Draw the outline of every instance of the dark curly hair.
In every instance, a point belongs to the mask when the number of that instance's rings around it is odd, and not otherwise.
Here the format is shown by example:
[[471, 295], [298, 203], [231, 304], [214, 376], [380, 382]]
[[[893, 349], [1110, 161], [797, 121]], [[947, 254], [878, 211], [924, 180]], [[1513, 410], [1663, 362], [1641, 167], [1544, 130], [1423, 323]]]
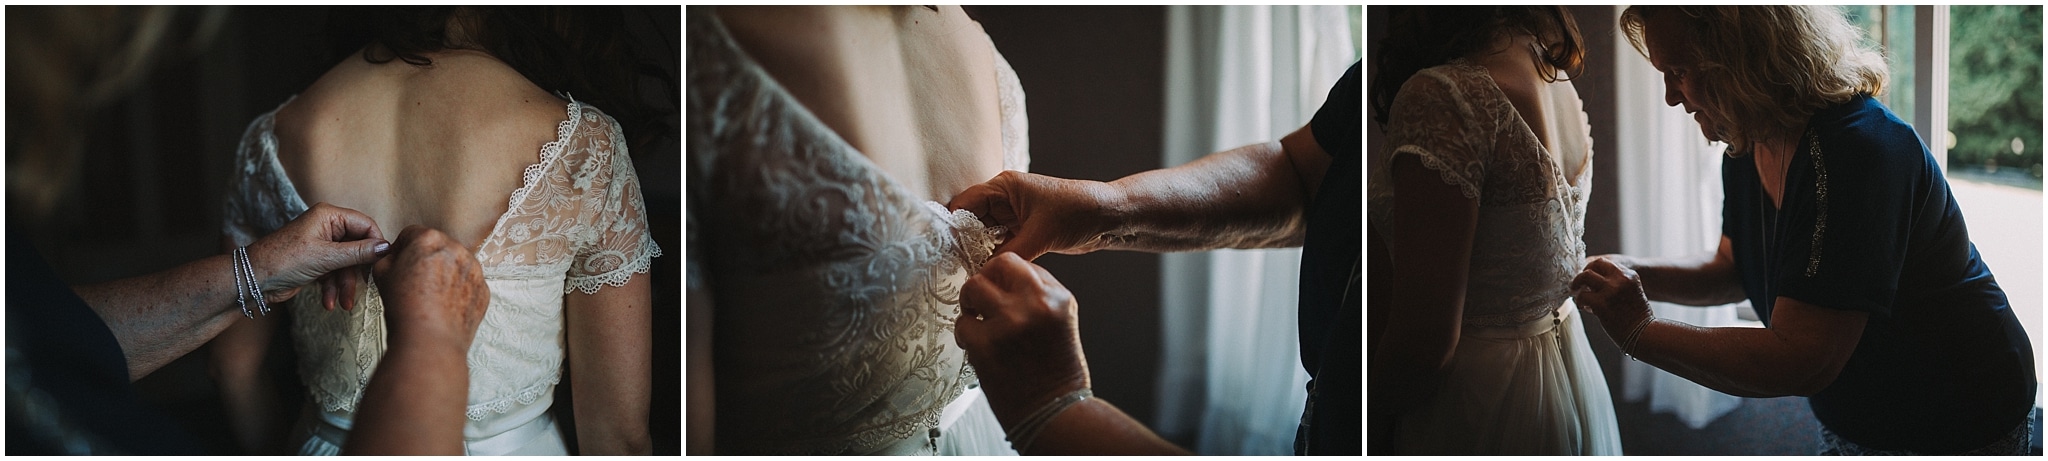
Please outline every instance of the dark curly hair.
[[1452, 59], [1476, 53], [1494, 44], [1498, 38], [1511, 34], [1525, 34], [1537, 37], [1541, 46], [1537, 68], [1547, 81], [1552, 81], [1556, 70], [1564, 70], [1570, 79], [1577, 76], [1584, 58], [1583, 40], [1573, 16], [1562, 6], [1417, 7], [1390, 7], [1388, 11], [1391, 29], [1375, 54], [1375, 75], [1371, 83], [1370, 97], [1375, 122], [1384, 128], [1395, 95], [1407, 80], [1422, 69], [1444, 64]]
[[[491, 54], [546, 91], [573, 95], [577, 100], [597, 107], [618, 120], [636, 153], [663, 128], [661, 118], [664, 114], [640, 102], [640, 75], [652, 75], [670, 83], [674, 79], [652, 64], [635, 62], [634, 45], [624, 32], [624, 10], [620, 7], [525, 6], [519, 7], [455, 6], [388, 6], [380, 7], [334, 7], [329, 15], [328, 30], [330, 49], [338, 60], [362, 51], [364, 61], [381, 64], [397, 60], [416, 66], [431, 66], [434, 62], [424, 54], [451, 49], [470, 49]], [[450, 22], [457, 23], [469, 41], [450, 38]]]

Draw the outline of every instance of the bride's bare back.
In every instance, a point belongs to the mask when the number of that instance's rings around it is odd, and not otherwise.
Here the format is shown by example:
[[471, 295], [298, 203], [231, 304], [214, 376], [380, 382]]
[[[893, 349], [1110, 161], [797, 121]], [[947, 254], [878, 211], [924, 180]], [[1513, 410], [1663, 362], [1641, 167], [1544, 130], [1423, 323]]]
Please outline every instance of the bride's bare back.
[[567, 118], [566, 101], [549, 94], [494, 57], [476, 51], [446, 51], [423, 54], [434, 62], [431, 66], [416, 66], [397, 60], [376, 65], [356, 55], [345, 59], [275, 114], [279, 160], [306, 203], [326, 202], [361, 211], [374, 218], [386, 236], [395, 237], [404, 226], [418, 224], [444, 230], [474, 250], [492, 230], [514, 190], [521, 186], [523, 168], [538, 161], [542, 145], [555, 140], [555, 126]]
[[968, 187], [987, 180], [1003, 169], [1001, 119], [993, 51], [985, 32], [958, 7], [915, 7], [836, 6], [830, 7], [720, 7], [717, 13], [739, 45], [812, 113], [904, 186], [942, 203]]

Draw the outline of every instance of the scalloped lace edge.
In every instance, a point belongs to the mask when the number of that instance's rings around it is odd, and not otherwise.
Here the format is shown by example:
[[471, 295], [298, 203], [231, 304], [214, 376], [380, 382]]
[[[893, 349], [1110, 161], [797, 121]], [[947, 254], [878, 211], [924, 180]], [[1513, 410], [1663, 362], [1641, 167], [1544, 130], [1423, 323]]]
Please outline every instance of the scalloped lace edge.
[[543, 145], [538, 161], [522, 169], [522, 185], [511, 194], [507, 202], [507, 212], [500, 215], [492, 227], [492, 232], [478, 248], [484, 248], [494, 241], [504, 245], [496, 232], [513, 213], [522, 201], [533, 191], [545, 172], [546, 167], [554, 162], [562, 155], [562, 151], [573, 134], [576, 123], [582, 118], [583, 105], [565, 92], [563, 96], [570, 100], [565, 109], [567, 118], [557, 124], [555, 139]]
[[1468, 179], [1455, 172], [1453, 168], [1436, 154], [1422, 147], [1413, 145], [1404, 145], [1394, 149], [1393, 155], [1397, 156], [1404, 153], [1415, 155], [1421, 160], [1425, 168], [1438, 172], [1444, 183], [1459, 187], [1463, 196], [1469, 199], [1479, 199], [1479, 191], [1478, 186]]
[[605, 286], [618, 287], [624, 285], [636, 274], [649, 272], [652, 259], [663, 255], [661, 248], [652, 241], [643, 242], [649, 250], [642, 252], [640, 256], [631, 262], [615, 270], [602, 274], [590, 276], [574, 276], [568, 277], [564, 286], [564, 293], [569, 293], [573, 291], [580, 291], [585, 294], [594, 294]]
[[468, 405], [466, 409], [466, 417], [472, 421], [480, 421], [492, 414], [501, 414], [510, 411], [515, 401], [520, 405], [528, 405], [538, 400], [540, 396], [560, 383], [561, 374], [557, 372], [551, 375], [549, 379], [520, 390], [516, 394], [480, 403]]

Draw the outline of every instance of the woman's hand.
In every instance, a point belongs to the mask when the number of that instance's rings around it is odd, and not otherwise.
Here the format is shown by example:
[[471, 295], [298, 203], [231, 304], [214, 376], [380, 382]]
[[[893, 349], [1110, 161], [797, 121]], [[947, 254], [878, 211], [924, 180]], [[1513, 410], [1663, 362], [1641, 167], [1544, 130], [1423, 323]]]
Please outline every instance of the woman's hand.
[[1056, 398], [1091, 384], [1078, 332], [1078, 305], [1072, 294], [1045, 270], [1012, 253], [1001, 253], [964, 284], [961, 296], [962, 315], [956, 319], [956, 341], [967, 353], [969, 362], [975, 367], [993, 410], [1006, 427], [1014, 425], [1030, 412]]
[[414, 225], [404, 229], [392, 249], [392, 255], [376, 263], [374, 267], [375, 279], [385, 304], [387, 324], [391, 327], [392, 342], [423, 341], [451, 346], [460, 351], [467, 351], [489, 303], [489, 290], [484, 281], [480, 264], [469, 250], [457, 240], [435, 229]]
[[318, 279], [324, 284], [323, 299], [325, 307], [332, 309], [339, 298], [345, 307], [352, 307], [353, 298], [345, 295], [354, 292], [360, 278], [340, 269], [372, 263], [388, 251], [390, 246], [370, 217], [357, 211], [323, 203], [316, 204], [280, 229], [257, 240], [248, 246], [251, 264], [258, 273], [268, 302], [282, 302], [295, 296], [304, 285]]
[[948, 204], [949, 209], [967, 209], [988, 224], [1006, 227], [1012, 235], [993, 251], [1015, 253], [1026, 262], [1048, 253], [1081, 254], [1107, 248], [1115, 237], [1109, 233], [1117, 226], [1110, 212], [1119, 195], [1115, 187], [1103, 182], [1066, 179], [1015, 171], [1004, 171], [987, 182], [972, 186], [955, 196]]
[[1606, 331], [1618, 341], [1632, 328], [1650, 316], [1651, 312], [1638, 274], [1625, 263], [1624, 257], [1617, 255], [1604, 255], [1587, 258], [1584, 269], [1573, 279], [1570, 285], [1574, 300], [1579, 308], [1597, 317]]
[[488, 306], [489, 294], [479, 262], [462, 243], [437, 230], [413, 224], [403, 230], [393, 246], [392, 255], [374, 264], [375, 279], [384, 301], [390, 346], [363, 392], [353, 428], [341, 451], [345, 455], [459, 455], [464, 452], [462, 432], [469, 376], [465, 356]]

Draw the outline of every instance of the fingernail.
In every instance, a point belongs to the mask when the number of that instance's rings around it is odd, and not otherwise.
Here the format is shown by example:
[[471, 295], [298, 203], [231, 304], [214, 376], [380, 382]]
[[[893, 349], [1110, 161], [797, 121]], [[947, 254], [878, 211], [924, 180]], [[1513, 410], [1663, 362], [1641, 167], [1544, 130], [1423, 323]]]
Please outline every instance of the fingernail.
[[390, 247], [390, 242], [380, 242], [373, 247], [373, 253], [380, 255], [384, 254], [388, 252]]

